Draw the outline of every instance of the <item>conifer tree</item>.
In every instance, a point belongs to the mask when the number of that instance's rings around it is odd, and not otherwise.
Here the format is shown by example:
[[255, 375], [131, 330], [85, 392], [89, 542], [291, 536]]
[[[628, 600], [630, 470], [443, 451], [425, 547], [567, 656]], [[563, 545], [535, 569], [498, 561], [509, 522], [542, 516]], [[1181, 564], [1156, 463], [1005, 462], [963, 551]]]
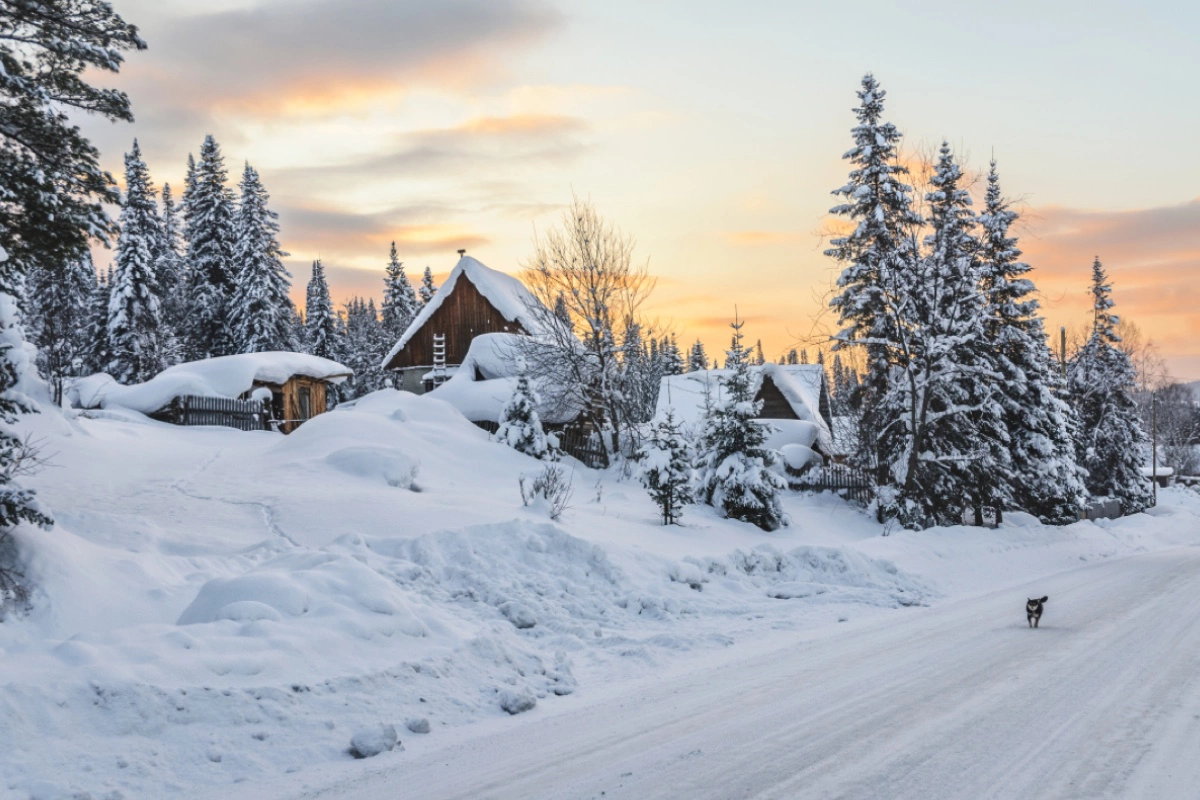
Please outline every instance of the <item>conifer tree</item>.
[[427, 305], [432, 299], [437, 292], [437, 288], [434, 284], [431, 269], [428, 265], [424, 271], [421, 286], [419, 293], [423, 305]]
[[1121, 501], [1123, 512], [1129, 514], [1144, 510], [1152, 503], [1152, 487], [1141, 471], [1145, 463], [1146, 435], [1142, 428], [1132, 393], [1136, 378], [1129, 356], [1120, 348], [1121, 339], [1116, 329], [1120, 319], [1110, 311], [1114, 306], [1107, 274], [1098, 257], [1094, 260], [1091, 292], [1093, 299], [1093, 327], [1088, 340], [1071, 361], [1068, 370], [1069, 391], [1080, 421], [1080, 436], [1077, 446], [1078, 461], [1087, 471], [1086, 486], [1092, 496], [1116, 498]]
[[155, 268], [157, 282], [159, 289], [163, 323], [170, 340], [170, 351], [167, 361], [175, 364], [179, 359], [178, 346], [179, 333], [188, 305], [183, 289], [186, 285], [186, 261], [183, 255], [183, 238], [184, 224], [180, 207], [175, 201], [170, 184], [164, 184], [161, 195], [160, 226], [160, 237]]
[[313, 262], [312, 276], [307, 286], [305, 317], [306, 338], [308, 353], [333, 360], [337, 360], [341, 357], [338, 334], [339, 320], [334, 313], [330, 293], [322, 263], [319, 259]]
[[666, 416], [652, 427], [650, 436], [639, 452], [640, 472], [642, 483], [660, 510], [664, 525], [676, 524], [682, 515], [682, 506], [692, 502], [692, 484], [694, 472], [691, 466], [692, 457], [686, 440], [683, 435], [681, 423], [675, 418], [673, 409], [668, 408]]
[[837, 335], [838, 347], [865, 347], [867, 371], [863, 389], [869, 396], [863, 403], [863, 434], [859, 439], [868, 450], [856, 455], [856, 462], [868, 469], [884, 462], [883, 454], [872, 452], [885, 423], [875, 420], [875, 410], [889, 387], [889, 373], [903, 330], [897, 319], [906, 297], [917, 252], [914, 230], [922, 222], [912, 208], [911, 187], [902, 182], [909, 171], [897, 161], [897, 149], [902, 136], [893, 124], [882, 121], [886, 93], [871, 74], [865, 75], [858, 93], [860, 104], [855, 113], [859, 124], [853, 129], [854, 146], [842, 156], [854, 166], [846, 184], [832, 193], [845, 200], [829, 212], [845, 219], [855, 227], [848, 235], [833, 239], [826, 254], [844, 265], [838, 281], [839, 293], [831, 302], [843, 328]]
[[[38, 370], [49, 382], [55, 403], [61, 404], [65, 379], [88, 374], [89, 328], [92, 304], [97, 282], [97, 276], [90, 252], [85, 250], [82, 258], [73, 261], [61, 274], [42, 269], [35, 270], [29, 284], [28, 318], [37, 321], [37, 329], [29, 338], [38, 348]], [[103, 326], [107, 328], [107, 296], [103, 305], [104, 313]]]
[[785, 360], [785, 364], [790, 365], [796, 365], [800, 363], [798, 353], [796, 348], [792, 348], [787, 352]]
[[373, 299], [366, 301], [358, 297], [350, 299], [345, 308], [345, 334], [341, 345], [342, 362], [354, 372], [353, 378], [339, 385], [339, 396], [344, 400], [360, 397], [383, 387], [385, 378], [382, 361], [387, 350], [393, 342], [384, 333]]
[[731, 373], [725, 381], [725, 399], [713, 403], [705, 419], [701, 442], [699, 485], [701, 496], [705, 503], [721, 509], [727, 517], [750, 522], [765, 530], [775, 530], [784, 523], [778, 494], [787, 484], [773, 468], [778, 460], [777, 453], [765, 447], [767, 429], [756, 420], [762, 406], [761, 401], [756, 401], [757, 385], [748, 363], [750, 356], [742, 344], [742, 322], [734, 320], [731, 348], [727, 351], [726, 368]]
[[167, 333], [162, 324], [160, 304], [161, 291], [158, 284], [155, 257], [161, 238], [153, 187], [136, 139], [132, 151], [125, 156], [126, 190], [121, 213], [115, 270], [109, 296], [108, 323], [108, 341], [112, 357], [108, 370], [117, 381], [128, 384], [146, 381], [167, 366], [164, 343]]
[[555, 301], [554, 315], [568, 330], [573, 329], [573, 323], [570, 311], [567, 306], [565, 294], [559, 291]]
[[113, 357], [109, 343], [108, 330], [109, 302], [113, 275], [111, 265], [102, 276], [97, 273], [97, 280], [89, 302], [86, 343], [84, 361], [85, 371], [89, 373], [106, 372]]
[[943, 143], [927, 197], [930, 210], [930, 231], [925, 241], [927, 251], [903, 287], [904, 300], [895, 317], [902, 335], [891, 356], [899, 376], [873, 410], [879, 453], [895, 493], [884, 492], [884, 515], [898, 518], [906, 527], [917, 528], [929, 520], [950, 521], [966, 506], [1001, 506], [1009, 500], [1009, 485], [996, 480], [1008, 467], [1006, 436], [988, 376], [993, 373], [990, 353], [983, 338], [984, 301], [979, 289], [978, 242], [973, 235], [975, 220], [968, 191], [961, 186], [962, 174], [947, 143]]
[[237, 351], [228, 318], [230, 303], [235, 284], [233, 206], [232, 198], [226, 185], [227, 173], [219, 146], [209, 134], [203, 144], [186, 192], [187, 249], [190, 310], [185, 319], [183, 334], [185, 355], [190, 360], [231, 354]]
[[702, 341], [698, 339], [692, 346], [689, 355], [687, 372], [702, 371], [709, 369], [709, 362]]
[[756, 342], [754, 358], [754, 365], [761, 366], [765, 364], [765, 356], [763, 350], [761, 339]]
[[496, 435], [497, 441], [506, 444], [516, 450], [532, 457], [542, 459], [550, 457], [552, 453], [537, 410], [538, 397], [531, 387], [526, 367], [521, 363], [518, 380], [512, 395], [502, 410]]
[[240, 186], [240, 199], [234, 224], [235, 236], [234, 261], [238, 266], [232, 299], [229, 306], [228, 321], [239, 353], [296, 350], [298, 345], [292, 332], [293, 305], [289, 295], [291, 276], [281, 261], [287, 254], [281, 250], [277, 237], [279, 230], [276, 213], [268, 208], [269, 196], [256, 170], [247, 163]]
[[381, 311], [383, 331], [393, 344], [399, 340], [411, 323], [419, 308], [415, 292], [404, 271], [403, 264], [398, 258], [395, 242], [393, 240], [386, 270], [385, 285]]
[[1073, 409], [1060, 397], [1061, 379], [1052, 362], [1033, 282], [1029, 279], [1030, 265], [1021, 262], [1017, 239], [1009, 232], [1018, 215], [1002, 195], [994, 159], [989, 171], [985, 211], [979, 218], [982, 229], [979, 258], [981, 274], [980, 286], [986, 302], [984, 336], [993, 349], [995, 370], [992, 380], [1008, 437], [1013, 505], [1054, 524], [1075, 521], [1086, 496], [1071, 433], [1076, 424]]

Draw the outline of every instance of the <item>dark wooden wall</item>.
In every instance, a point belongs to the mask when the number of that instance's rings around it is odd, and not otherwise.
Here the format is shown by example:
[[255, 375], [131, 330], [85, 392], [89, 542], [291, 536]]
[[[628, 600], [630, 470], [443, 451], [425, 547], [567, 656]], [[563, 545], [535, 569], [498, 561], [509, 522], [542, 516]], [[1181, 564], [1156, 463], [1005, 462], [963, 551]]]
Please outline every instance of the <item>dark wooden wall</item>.
[[447, 365], [462, 364], [472, 338], [482, 334], [503, 332], [526, 333], [518, 322], [510, 322], [486, 299], [464, 273], [459, 275], [450, 295], [442, 300], [441, 305], [387, 365], [388, 369], [400, 369], [419, 366], [433, 366], [433, 335], [445, 334], [446, 360]]
[[762, 409], [757, 418], [764, 419], [797, 420], [799, 418], [786, 398], [772, 380], [765, 378], [762, 383], [757, 399], [763, 402]]

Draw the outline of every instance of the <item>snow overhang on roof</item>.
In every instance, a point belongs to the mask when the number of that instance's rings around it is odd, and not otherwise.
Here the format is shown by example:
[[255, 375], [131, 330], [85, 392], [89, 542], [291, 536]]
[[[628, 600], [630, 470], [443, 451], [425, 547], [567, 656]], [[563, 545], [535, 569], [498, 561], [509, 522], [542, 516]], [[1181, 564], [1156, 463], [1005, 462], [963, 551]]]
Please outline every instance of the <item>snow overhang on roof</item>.
[[328, 359], [306, 354], [280, 351], [226, 356], [180, 364], [167, 369], [148, 381], [128, 386], [121, 385], [106, 374], [93, 375], [76, 381], [73, 393], [78, 404], [85, 408], [105, 408], [116, 406], [150, 414], [163, 408], [176, 398], [188, 395], [211, 397], [238, 398], [258, 384], [283, 384], [292, 377], [303, 376], [337, 384], [354, 374], [348, 367]]

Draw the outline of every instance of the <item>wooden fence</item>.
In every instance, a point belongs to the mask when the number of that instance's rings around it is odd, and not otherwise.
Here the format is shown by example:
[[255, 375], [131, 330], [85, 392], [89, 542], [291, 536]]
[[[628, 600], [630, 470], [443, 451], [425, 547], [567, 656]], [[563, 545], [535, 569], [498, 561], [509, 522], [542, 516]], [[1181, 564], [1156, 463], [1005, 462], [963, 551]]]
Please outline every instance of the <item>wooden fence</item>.
[[815, 492], [830, 491], [848, 500], [865, 505], [870, 503], [874, 495], [874, 486], [868, 475], [844, 465], [831, 464], [819, 466], [813, 466], [799, 473], [788, 469], [789, 486], [796, 491], [811, 491]]
[[196, 396], [189, 395], [174, 399], [161, 416], [164, 420], [174, 424], [187, 426], [210, 425], [229, 427], [244, 431], [257, 430], [269, 430], [269, 412], [265, 404], [258, 401]]
[[[603, 469], [608, 465], [607, 456], [600, 443], [588, 428], [576, 426], [566, 426], [561, 428], [547, 427], [546, 434], [557, 437], [560, 449], [590, 468]], [[500, 426], [497, 422], [484, 420], [473, 422], [477, 426], [494, 435]]]

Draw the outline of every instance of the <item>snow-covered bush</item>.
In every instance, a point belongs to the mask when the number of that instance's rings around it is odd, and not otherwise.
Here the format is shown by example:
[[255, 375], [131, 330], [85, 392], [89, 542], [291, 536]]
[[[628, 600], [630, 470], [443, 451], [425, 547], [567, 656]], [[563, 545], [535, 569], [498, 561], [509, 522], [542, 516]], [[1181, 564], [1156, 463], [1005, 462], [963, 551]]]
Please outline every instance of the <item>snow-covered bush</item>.
[[639, 452], [640, 472], [641, 481], [660, 510], [664, 526], [679, 521], [683, 505], [692, 502], [691, 484], [693, 479], [690, 450], [672, 410], [668, 409], [666, 417], [652, 428], [650, 436]]
[[563, 467], [557, 464], [548, 464], [541, 472], [521, 475], [519, 482], [523, 504], [527, 507], [539, 508], [545, 511], [551, 520], [558, 520], [567, 507], [573, 491], [571, 478]]
[[541, 459], [549, 457], [552, 453], [539, 416], [536, 407], [538, 399], [530, 384], [526, 370], [522, 364], [519, 378], [513, 394], [502, 411], [496, 436], [497, 440], [522, 453]]
[[778, 459], [778, 453], [765, 447], [768, 430], [756, 420], [762, 405], [754, 400], [755, 393], [746, 350], [742, 345], [741, 322], [731, 324], [734, 331], [731, 349], [727, 353], [726, 367], [732, 371], [726, 383], [727, 399], [713, 405], [706, 416], [701, 437], [698, 480], [701, 496], [705, 503], [721, 509], [727, 517], [750, 522], [765, 530], [775, 530], [785, 523], [778, 493], [786, 487], [786, 482], [774, 469]]

